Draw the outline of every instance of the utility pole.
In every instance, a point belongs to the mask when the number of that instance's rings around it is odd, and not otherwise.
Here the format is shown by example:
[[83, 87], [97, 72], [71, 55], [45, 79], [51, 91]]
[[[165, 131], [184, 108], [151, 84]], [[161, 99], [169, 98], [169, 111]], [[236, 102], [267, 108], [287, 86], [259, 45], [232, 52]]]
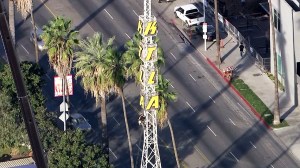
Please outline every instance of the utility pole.
[[216, 35], [217, 50], [217, 54], [216, 58], [217, 58], [216, 62], [218, 65], [220, 69], [221, 60], [220, 53], [220, 34], [219, 30], [218, 15], [218, 0], [214, 0], [214, 11], [215, 19]]
[[28, 97], [21, 72], [21, 68], [20, 67], [18, 58], [17, 58], [13, 42], [8, 26], [5, 14], [3, 8], [3, 3], [4, 2], [0, 1], [0, 29], [5, 50], [8, 60], [12, 73], [17, 92], [17, 96], [20, 104], [20, 109], [23, 115], [25, 126], [27, 131], [31, 146], [33, 151], [34, 159], [38, 168], [47, 168], [46, 159], [45, 161], [44, 153], [40, 139], [35, 120]]
[[142, 40], [140, 46], [140, 57], [143, 63], [140, 68], [142, 76], [140, 77], [141, 83], [141, 91], [140, 104], [143, 109], [143, 115], [145, 119], [143, 124], [144, 130], [144, 139], [142, 155], [141, 164], [141, 168], [161, 168], [161, 162], [159, 153], [157, 133], [157, 117], [156, 117], [159, 106], [159, 99], [158, 94], [156, 91], [156, 87], [158, 84], [158, 70], [156, 66], [157, 58], [157, 45], [155, 41], [157, 33], [157, 22], [156, 17], [151, 15], [151, 0], [144, 0], [144, 11], [143, 15], [139, 15], [138, 30], [142, 37]]

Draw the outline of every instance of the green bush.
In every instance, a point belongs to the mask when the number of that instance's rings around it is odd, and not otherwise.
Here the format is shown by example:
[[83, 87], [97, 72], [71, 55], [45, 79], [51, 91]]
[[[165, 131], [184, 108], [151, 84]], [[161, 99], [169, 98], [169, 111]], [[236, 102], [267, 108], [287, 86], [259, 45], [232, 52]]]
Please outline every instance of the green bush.
[[263, 120], [265, 120], [268, 125], [274, 127], [281, 127], [288, 126], [288, 124], [286, 121], [282, 121], [278, 126], [274, 126], [273, 123], [273, 115], [269, 109], [263, 102], [251, 89], [247, 84], [245, 84], [243, 80], [239, 79], [233, 79], [231, 83], [239, 92], [253, 107], [260, 115]]

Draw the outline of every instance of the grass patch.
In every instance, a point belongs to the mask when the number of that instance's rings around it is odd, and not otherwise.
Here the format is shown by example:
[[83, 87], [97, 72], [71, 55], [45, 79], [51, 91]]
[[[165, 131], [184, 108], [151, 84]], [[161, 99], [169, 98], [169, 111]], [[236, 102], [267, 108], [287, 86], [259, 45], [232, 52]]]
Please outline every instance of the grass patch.
[[278, 128], [288, 126], [288, 124], [285, 120], [281, 121], [281, 122], [278, 126], [274, 126], [273, 123], [273, 115], [269, 109], [263, 102], [251, 89], [247, 84], [245, 84], [243, 80], [239, 79], [233, 79], [231, 83], [239, 92], [253, 107], [261, 116], [262, 119], [265, 120], [268, 125], [274, 128]]

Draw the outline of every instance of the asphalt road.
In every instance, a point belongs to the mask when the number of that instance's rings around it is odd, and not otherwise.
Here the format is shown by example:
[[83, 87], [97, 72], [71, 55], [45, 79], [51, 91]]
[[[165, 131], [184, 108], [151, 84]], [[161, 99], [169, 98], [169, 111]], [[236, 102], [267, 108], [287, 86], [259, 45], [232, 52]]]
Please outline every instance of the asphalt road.
[[[276, 140], [276, 136], [262, 124], [258, 120], [230, 89], [226, 84], [205, 61], [199, 53], [178, 38], [178, 32], [158, 16], [160, 45], [165, 50], [166, 64], [163, 70], [164, 76], [173, 83], [171, 89], [178, 93], [178, 98], [176, 102], [170, 104], [169, 117], [173, 125], [180, 159], [189, 167], [246, 167], [298, 167], [295, 162], [286, 151], [286, 147]], [[123, 1], [119, 0], [103, 1], [90, 0], [89, 3], [77, 0], [72, 0], [72, 10], [77, 11], [76, 17], [79, 21], [74, 26], [81, 32], [82, 37], [92, 34], [96, 31], [104, 34], [105, 39], [116, 36], [116, 44], [120, 46], [129, 39], [136, 30], [138, 18], [136, 14], [142, 14], [143, 2], [134, 0]], [[110, 158], [115, 167], [129, 167], [128, 147], [121, 105], [121, 101], [117, 97], [108, 106], [108, 112], [110, 144]], [[128, 83], [125, 88], [125, 94], [131, 105], [127, 106], [133, 144], [134, 157], [137, 168], [140, 163], [143, 134], [142, 129], [137, 125], [138, 99], [139, 92], [134, 83]], [[88, 118], [94, 128], [99, 133], [96, 115], [100, 110], [90, 96], [85, 94], [77, 81], [75, 88], [75, 94], [71, 97], [72, 109], [81, 113]], [[31, 29], [31, 24], [28, 20], [17, 25], [18, 52], [21, 60], [34, 60], [34, 51], [33, 44], [28, 40]], [[159, 132], [159, 144], [162, 163], [162, 167], [175, 167], [175, 161], [168, 127], [163, 127]], [[48, 99], [47, 106], [50, 111], [57, 110], [62, 99], [48, 95], [53, 95], [53, 72], [49, 70], [47, 74], [47, 83], [44, 92]], [[34, 12], [38, 27], [46, 24], [53, 16], [49, 10], [56, 11], [56, 9], [42, 5]], [[45, 54], [40, 60], [45, 69], [49, 68]], [[68, 13], [68, 8], [64, 9], [68, 17], [75, 16], [75, 13]], [[41, 1], [35, 0], [36, 7], [40, 5]], [[153, 5], [154, 10], [158, 5], [155, 1]], [[62, 2], [59, 8], [64, 8]], [[97, 141], [98, 136], [92, 138]]]

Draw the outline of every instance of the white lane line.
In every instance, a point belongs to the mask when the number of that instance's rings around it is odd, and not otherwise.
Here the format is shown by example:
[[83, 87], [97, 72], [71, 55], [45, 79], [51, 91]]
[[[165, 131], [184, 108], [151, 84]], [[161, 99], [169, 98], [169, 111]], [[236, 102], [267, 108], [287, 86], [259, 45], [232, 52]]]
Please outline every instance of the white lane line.
[[109, 150], [113, 155], [116, 159], [118, 159], [114, 152], [109, 148]]
[[170, 53], [174, 58], [176, 61], [177, 59], [174, 54], [170, 52]]
[[94, 31], [92, 32], [96, 32], [91, 26], [88, 22], [87, 25]]
[[250, 141], [250, 144], [255, 148], [257, 147]]
[[187, 102], [186, 103], [193, 111], [194, 113], [195, 111], [191, 105]]
[[213, 136], [217, 136], [213, 130], [207, 125], [207, 128], [215, 135]]
[[28, 50], [21, 44], [22, 48], [26, 51], [27, 54], [29, 54]]
[[46, 73], [46, 77], [50, 80], [51, 80], [50, 76], [47, 74]]
[[135, 11], [134, 9], [133, 11], [136, 16], [138, 16], [138, 15]]
[[229, 118], [230, 121], [233, 125], [237, 126], [236, 125], [232, 120], [233, 119]]
[[174, 87], [171, 83], [168, 79], [167, 79], [165, 79], [169, 82], [170, 82], [170, 85], [173, 89]]
[[126, 32], [125, 34], [130, 40], [131, 38]]
[[250, 118], [253, 118], [246, 110], [243, 106], [238, 103], [237, 103], [245, 112]]
[[105, 9], [104, 10], [111, 18], [112, 20], [113, 18], [109, 12]]
[[232, 152], [229, 153], [235, 158], [238, 163], [239, 161]]
[[119, 126], [120, 124], [115, 118], [114, 116], [113, 118], [117, 123]]
[[137, 148], [142, 152], [142, 150], [136, 143]]
[[196, 81], [194, 77], [190, 74], [189, 74], [191, 78], [195, 81]]
[[215, 104], [215, 102], [211, 97], [211, 96], [208, 97], [211, 99]]
[[274, 167], [271, 163], [271, 167], [274, 168]]

